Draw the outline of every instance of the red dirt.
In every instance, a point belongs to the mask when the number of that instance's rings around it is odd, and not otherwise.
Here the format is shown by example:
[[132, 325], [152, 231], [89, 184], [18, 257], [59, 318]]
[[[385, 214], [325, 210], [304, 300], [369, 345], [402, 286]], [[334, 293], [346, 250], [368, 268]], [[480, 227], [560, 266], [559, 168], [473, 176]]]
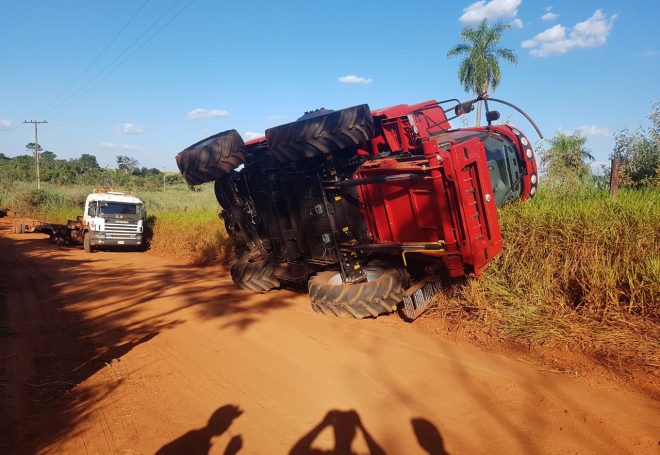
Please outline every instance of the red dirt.
[[620, 383], [604, 381], [595, 384], [545, 371], [534, 365], [445, 340], [441, 335], [430, 337], [394, 316], [364, 321], [327, 318], [312, 312], [306, 296], [283, 290], [261, 295], [235, 289], [225, 271], [219, 267], [198, 268], [146, 253], [101, 252], [88, 255], [80, 249], [51, 246], [43, 235], [13, 235], [9, 223], [0, 219], [0, 453], [187, 453], [303, 454], [316, 453], [462, 454], [467, 453], [658, 453], [660, 405], [654, 399]]

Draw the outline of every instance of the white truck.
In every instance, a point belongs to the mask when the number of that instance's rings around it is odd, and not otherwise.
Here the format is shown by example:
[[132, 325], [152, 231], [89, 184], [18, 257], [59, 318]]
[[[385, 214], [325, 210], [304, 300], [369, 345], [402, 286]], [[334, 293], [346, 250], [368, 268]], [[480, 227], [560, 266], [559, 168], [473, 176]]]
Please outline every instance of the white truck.
[[[132, 246], [137, 247], [143, 247], [144, 222], [146, 215], [143, 202], [129, 193], [103, 190], [97, 190], [86, 197], [81, 227], [77, 221], [74, 227], [78, 242], [82, 243], [86, 252], [91, 252], [98, 247]], [[71, 232], [72, 239], [75, 233]]]
[[34, 221], [30, 224], [17, 223], [17, 232], [41, 232], [49, 234], [55, 243], [68, 244], [75, 243], [83, 245], [85, 251], [90, 253], [99, 248], [134, 247], [144, 249], [144, 234], [146, 214], [143, 201], [129, 193], [103, 189], [96, 189], [86, 197], [83, 215], [78, 217], [74, 220], [68, 220], [66, 224], [56, 224]]

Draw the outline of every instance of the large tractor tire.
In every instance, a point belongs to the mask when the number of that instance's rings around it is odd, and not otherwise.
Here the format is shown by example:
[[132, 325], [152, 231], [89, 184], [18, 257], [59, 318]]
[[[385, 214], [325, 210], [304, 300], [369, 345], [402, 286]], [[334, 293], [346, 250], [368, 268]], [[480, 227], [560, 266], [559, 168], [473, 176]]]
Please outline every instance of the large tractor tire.
[[364, 104], [341, 110], [309, 114], [294, 122], [272, 128], [266, 131], [266, 140], [272, 156], [279, 162], [288, 162], [321, 156], [339, 150], [356, 146], [369, 140], [374, 137], [374, 124], [368, 104]]
[[190, 146], [176, 155], [176, 162], [186, 182], [192, 185], [196, 185], [214, 180], [226, 175], [245, 162], [245, 145], [243, 140], [236, 130], [229, 130], [209, 137]]
[[256, 292], [267, 292], [280, 286], [280, 282], [274, 275], [274, 266], [270, 260], [264, 260], [249, 262], [243, 258], [232, 263], [230, 267], [230, 271], [232, 279], [236, 285], [244, 289]]
[[313, 310], [320, 313], [342, 317], [350, 317], [361, 319], [394, 312], [398, 304], [403, 299], [403, 295], [409, 284], [409, 277], [404, 268], [389, 268], [371, 265], [363, 267], [368, 277], [366, 282], [355, 284], [347, 284], [342, 282], [340, 273], [336, 271], [321, 272], [315, 275], [309, 280], [309, 292]]

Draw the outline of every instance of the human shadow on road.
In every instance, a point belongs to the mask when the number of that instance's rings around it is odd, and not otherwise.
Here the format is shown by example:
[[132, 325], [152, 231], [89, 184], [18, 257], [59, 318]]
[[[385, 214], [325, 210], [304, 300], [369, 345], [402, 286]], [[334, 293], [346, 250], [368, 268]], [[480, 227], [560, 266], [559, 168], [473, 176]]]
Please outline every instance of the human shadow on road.
[[[156, 455], [207, 455], [212, 445], [212, 439], [225, 433], [229, 428], [235, 419], [242, 415], [244, 412], [234, 405], [226, 405], [219, 408], [211, 415], [206, 426], [202, 428], [189, 431], [180, 437], [166, 444], [156, 452]], [[223, 453], [226, 455], [233, 455], [237, 453], [241, 450], [243, 442], [241, 436], [237, 435], [232, 438]]]
[[[368, 448], [370, 455], [385, 455], [385, 451], [382, 448], [374, 439], [364, 426], [357, 412], [353, 410], [346, 411], [330, 410], [320, 423], [298, 441], [290, 451], [290, 455], [346, 455], [355, 453], [352, 448], [358, 429], [362, 432]], [[331, 427], [334, 431], [334, 448], [330, 450], [322, 450], [311, 447], [326, 427]]]
[[420, 446], [430, 455], [450, 455], [446, 450], [445, 451], [443, 438], [435, 425], [426, 419], [422, 418], [413, 418], [411, 421], [415, 435]]

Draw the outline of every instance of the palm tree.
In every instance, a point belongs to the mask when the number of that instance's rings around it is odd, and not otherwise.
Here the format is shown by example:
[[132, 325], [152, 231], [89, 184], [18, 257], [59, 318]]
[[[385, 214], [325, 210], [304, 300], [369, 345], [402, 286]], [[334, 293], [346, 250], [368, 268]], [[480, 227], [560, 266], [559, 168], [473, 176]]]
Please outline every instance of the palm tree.
[[587, 139], [579, 132], [569, 133], [557, 132], [556, 136], [548, 141], [550, 148], [543, 154], [542, 163], [546, 169], [549, 180], [557, 182], [561, 184], [574, 182], [576, 178], [579, 180], [590, 174], [590, 169], [586, 161], [592, 161], [595, 159], [585, 146]]
[[[506, 48], [498, 47], [503, 32], [510, 28], [510, 24], [498, 23], [491, 26], [485, 18], [477, 27], [467, 26], [461, 31], [461, 38], [463, 42], [458, 44], [449, 50], [447, 54], [448, 57], [464, 56], [458, 70], [459, 79], [466, 92], [481, 95], [487, 94], [490, 88], [494, 91], [498, 86], [501, 80], [501, 73], [499, 63], [500, 58], [516, 66], [518, 60], [513, 50]], [[477, 107], [476, 125], [480, 126], [481, 108], [481, 102]]]

